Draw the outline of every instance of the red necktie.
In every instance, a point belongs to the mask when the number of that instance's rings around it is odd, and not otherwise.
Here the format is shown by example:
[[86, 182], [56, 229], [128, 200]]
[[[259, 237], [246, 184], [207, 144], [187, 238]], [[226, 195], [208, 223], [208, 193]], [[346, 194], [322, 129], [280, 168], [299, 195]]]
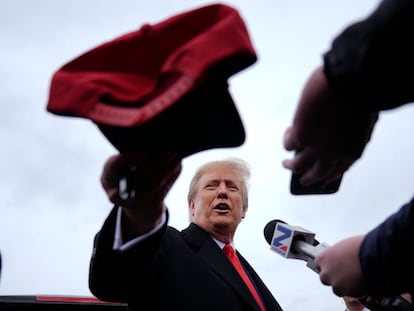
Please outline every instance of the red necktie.
[[242, 278], [248, 287], [259, 306], [262, 311], [266, 311], [263, 303], [255, 287], [242, 266], [235, 251], [231, 245], [230, 244], [226, 244], [223, 249], [224, 252], [227, 256]]

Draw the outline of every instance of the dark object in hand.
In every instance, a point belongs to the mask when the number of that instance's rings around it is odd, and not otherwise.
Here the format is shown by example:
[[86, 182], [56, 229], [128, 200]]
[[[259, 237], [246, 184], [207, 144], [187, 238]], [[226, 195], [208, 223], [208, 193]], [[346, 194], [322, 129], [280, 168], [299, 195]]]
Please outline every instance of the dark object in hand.
[[340, 186], [342, 178], [336, 181], [328, 184], [321, 183], [317, 183], [310, 186], [304, 186], [300, 183], [300, 179], [302, 175], [297, 173], [293, 173], [291, 179], [290, 188], [290, 192], [295, 195], [300, 195], [323, 194], [331, 194], [337, 192]]

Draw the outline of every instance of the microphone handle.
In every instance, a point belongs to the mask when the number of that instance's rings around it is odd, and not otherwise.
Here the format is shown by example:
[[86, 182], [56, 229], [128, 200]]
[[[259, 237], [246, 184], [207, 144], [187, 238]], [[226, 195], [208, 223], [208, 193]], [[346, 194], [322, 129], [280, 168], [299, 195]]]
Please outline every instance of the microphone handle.
[[297, 240], [294, 245], [295, 247], [295, 251], [298, 253], [305, 254], [307, 258], [308, 256], [307, 262], [307, 266], [311, 269], [317, 273], [319, 273], [319, 271], [315, 269], [314, 259], [323, 251], [330, 246], [323, 242], [316, 245], [313, 245], [306, 242], [302, 240]]

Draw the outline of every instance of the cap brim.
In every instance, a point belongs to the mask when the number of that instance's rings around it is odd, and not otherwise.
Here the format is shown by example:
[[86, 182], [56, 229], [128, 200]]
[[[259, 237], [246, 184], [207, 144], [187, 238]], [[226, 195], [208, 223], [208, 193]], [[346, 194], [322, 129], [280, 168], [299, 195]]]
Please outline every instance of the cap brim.
[[148, 151], [153, 150], [157, 151], [166, 150], [175, 151], [185, 157], [200, 151], [217, 148], [237, 147], [243, 144], [246, 136], [242, 121], [228, 89], [226, 82], [218, 82], [212, 77], [183, 97], [177, 102], [166, 110], [144, 124], [134, 127], [118, 127], [100, 123], [96, 123], [100, 130], [113, 146], [121, 152], [128, 152], [142, 150]]

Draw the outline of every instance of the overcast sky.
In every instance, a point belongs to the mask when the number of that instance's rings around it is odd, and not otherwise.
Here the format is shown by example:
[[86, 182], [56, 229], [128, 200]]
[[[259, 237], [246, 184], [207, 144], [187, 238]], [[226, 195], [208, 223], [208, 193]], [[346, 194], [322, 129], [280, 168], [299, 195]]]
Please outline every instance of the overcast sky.
[[[3, 259], [3, 269], [0, 284], [0, 295], [20, 295], [45, 294], [90, 296], [87, 280], [93, 238], [112, 207], [100, 186], [99, 179], [103, 162], [116, 151], [102, 135], [93, 123], [85, 119], [56, 116], [46, 112], [50, 79], [54, 71], [76, 56], [105, 41], [136, 29], [145, 23], [156, 23], [172, 15], [212, 2], [191, 0], [164, 1], [48, 0], [0, 0], [0, 65], [0, 185], [2, 201], [0, 205], [0, 249]], [[282, 134], [291, 121], [303, 85], [313, 68], [320, 64], [322, 54], [330, 45], [332, 38], [351, 22], [367, 15], [377, 4], [377, 0], [253, 0], [234, 0], [226, 2], [239, 10], [247, 25], [259, 58], [259, 62], [230, 78], [230, 89], [245, 125], [247, 140], [241, 147], [201, 152], [184, 159], [182, 173], [166, 199], [171, 212], [171, 224], [181, 230], [188, 225], [186, 198], [188, 184], [196, 167], [206, 161], [235, 156], [242, 157], [250, 163], [252, 171], [249, 211], [236, 236], [236, 246], [257, 270], [283, 308], [288, 311], [314, 310], [329, 311], [344, 309], [344, 304], [329, 288], [321, 284], [317, 275], [305, 266], [305, 262], [283, 258], [271, 251], [263, 236], [263, 228], [271, 219], [279, 219], [315, 232], [318, 240], [331, 244], [350, 235], [365, 233], [411, 198], [414, 173], [412, 163], [414, 153], [411, 136], [414, 130], [414, 106], [383, 113], [363, 157], [347, 172], [338, 194], [321, 196], [294, 196], [289, 193], [290, 174], [280, 166], [283, 159], [292, 156], [282, 148]]]

